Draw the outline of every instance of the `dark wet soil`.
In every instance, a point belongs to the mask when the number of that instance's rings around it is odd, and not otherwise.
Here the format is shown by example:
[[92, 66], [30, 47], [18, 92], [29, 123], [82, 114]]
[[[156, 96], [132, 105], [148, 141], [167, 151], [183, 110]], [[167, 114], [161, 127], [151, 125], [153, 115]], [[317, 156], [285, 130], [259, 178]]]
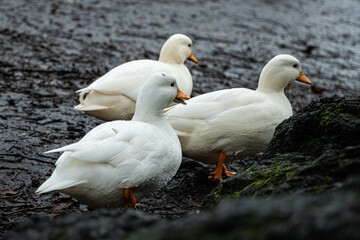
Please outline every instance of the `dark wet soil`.
[[[315, 88], [295, 83], [286, 90], [296, 112], [313, 99], [333, 95], [354, 95], [360, 93], [360, 14], [360, 2], [356, 0], [312, 1], [257, 0], [253, 1], [162, 1], [152, 2], [143, 0], [134, 2], [61, 0], [47, 1], [3, 0], [0, 4], [0, 152], [0, 236], [12, 229], [15, 225], [35, 216], [45, 216], [52, 218], [74, 212], [94, 211], [63, 194], [54, 193], [37, 196], [33, 193], [43, 180], [52, 173], [58, 154], [44, 155], [44, 151], [76, 141], [102, 121], [71, 109], [77, 102], [76, 90], [87, 85], [110, 69], [129, 60], [145, 58], [156, 59], [163, 42], [174, 33], [184, 33], [194, 40], [194, 54], [200, 61], [198, 65], [187, 63], [193, 75], [194, 83], [194, 96], [202, 93], [225, 88], [238, 87], [255, 88], [260, 71], [267, 61], [277, 54], [286, 53], [296, 56], [302, 63], [303, 72], [313, 81]], [[215, 185], [205, 178], [212, 167], [185, 158], [177, 176], [162, 190], [139, 202], [139, 209], [169, 219], [176, 219], [201, 211], [202, 200]], [[252, 163], [243, 160], [230, 164], [231, 170], [239, 170]]]

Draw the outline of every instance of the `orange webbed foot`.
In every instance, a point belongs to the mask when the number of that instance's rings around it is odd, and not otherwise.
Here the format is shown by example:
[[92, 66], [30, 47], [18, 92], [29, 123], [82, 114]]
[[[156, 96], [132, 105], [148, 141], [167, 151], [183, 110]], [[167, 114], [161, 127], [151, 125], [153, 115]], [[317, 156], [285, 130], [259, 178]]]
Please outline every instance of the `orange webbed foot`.
[[208, 179], [214, 181], [218, 183], [222, 182], [224, 180], [221, 178], [222, 172], [222, 168], [221, 164], [220, 166], [218, 165], [216, 169], [209, 175], [211, 176], [208, 176]]
[[226, 154], [222, 152], [221, 151], [219, 157], [216, 170], [212, 172], [208, 179], [214, 181], [218, 183], [222, 182], [224, 180], [220, 177], [223, 175], [227, 176], [231, 176], [235, 174], [235, 172], [233, 172], [227, 171], [226, 167], [223, 162], [224, 162], [225, 158], [226, 158]]
[[222, 174], [228, 177], [236, 174], [234, 173], [236, 172], [233, 172], [227, 171], [226, 167], [223, 163]]
[[223, 181], [222, 177], [221, 179], [221, 174], [220, 176], [218, 175], [211, 175], [207, 177], [209, 178], [208, 179], [217, 183], [219, 183]]

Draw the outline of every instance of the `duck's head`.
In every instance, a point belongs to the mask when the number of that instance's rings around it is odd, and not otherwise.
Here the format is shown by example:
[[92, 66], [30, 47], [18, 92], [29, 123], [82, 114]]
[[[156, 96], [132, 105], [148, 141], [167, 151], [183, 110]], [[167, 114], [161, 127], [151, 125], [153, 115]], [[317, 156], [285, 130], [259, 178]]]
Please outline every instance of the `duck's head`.
[[171, 63], [182, 64], [187, 59], [188, 59], [196, 63], [199, 61], [193, 56], [192, 52], [193, 44], [191, 39], [188, 37], [182, 34], [174, 34], [165, 42], [162, 48], [160, 53], [159, 60], [160, 62]]
[[162, 116], [163, 110], [172, 102], [176, 102], [185, 104], [184, 99], [191, 99], [188, 95], [179, 90], [177, 83], [174, 77], [166, 73], [162, 73], [158, 72], [151, 75], [145, 82], [141, 88], [137, 99], [136, 106], [135, 115], [141, 116], [147, 115]]
[[309, 84], [312, 84], [310, 80], [303, 74], [299, 60], [290, 55], [282, 54], [274, 57], [266, 64], [261, 73], [258, 86], [257, 91], [268, 92], [278, 92], [283, 91], [286, 86], [290, 83], [295, 80]]

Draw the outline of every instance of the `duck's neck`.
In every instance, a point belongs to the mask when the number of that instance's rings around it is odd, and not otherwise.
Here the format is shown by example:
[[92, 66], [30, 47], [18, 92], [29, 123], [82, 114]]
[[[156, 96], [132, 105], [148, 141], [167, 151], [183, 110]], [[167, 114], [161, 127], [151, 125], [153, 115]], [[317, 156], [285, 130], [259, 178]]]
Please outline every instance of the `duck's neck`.
[[166, 122], [163, 116], [156, 115], [143, 111], [145, 112], [136, 111], [132, 119], [132, 121], [136, 121], [143, 122], [158, 126], [160, 124], [157, 123], [160, 123]]
[[173, 56], [171, 52], [167, 52], [165, 53], [161, 53], [159, 57], [159, 60], [157, 61], [171, 64], [183, 64], [183, 62], [180, 58], [179, 56], [178, 58]]
[[278, 107], [282, 109], [286, 118], [292, 115], [292, 108], [290, 103], [287, 97], [284, 92], [286, 85], [284, 85], [285, 80], [280, 78], [284, 77], [274, 72], [263, 71], [260, 76], [258, 87], [256, 91], [261, 93], [266, 94], [268, 100], [270, 100], [275, 103]]
[[173, 64], [183, 64], [185, 60], [183, 58], [179, 52], [175, 52], [174, 49], [174, 47], [170, 46], [173, 44], [169, 43], [165, 43], [160, 52], [159, 58], [158, 61], [161, 62]]
[[285, 75], [273, 68], [269, 68], [268, 66], [265, 66], [260, 75], [259, 81], [258, 84], [258, 88], [255, 90], [257, 91], [265, 93], [275, 93], [284, 94], [284, 90], [288, 82]]
[[136, 108], [135, 113], [132, 119], [132, 121], [138, 121], [146, 123], [151, 124], [158, 127], [163, 130], [171, 136], [176, 135], [173, 129], [168, 122], [164, 119], [163, 115], [163, 111], [166, 106], [162, 106], [157, 103], [153, 103], [150, 99], [150, 101], [143, 101], [140, 99], [136, 104]]
[[162, 114], [163, 110], [166, 106], [161, 104], [152, 98], [153, 97], [148, 97], [144, 98], [138, 97], [136, 104], [135, 114], [134, 115], [133, 120], [139, 121], [148, 122], [148, 118], [149, 119], [159, 120], [163, 118]]

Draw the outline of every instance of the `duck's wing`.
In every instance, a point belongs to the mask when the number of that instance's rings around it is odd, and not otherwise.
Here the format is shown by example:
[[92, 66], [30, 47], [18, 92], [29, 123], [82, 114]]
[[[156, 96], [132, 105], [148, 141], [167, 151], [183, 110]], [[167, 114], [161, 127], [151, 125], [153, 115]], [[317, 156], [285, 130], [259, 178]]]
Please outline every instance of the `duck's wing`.
[[165, 110], [166, 111], [164, 115], [166, 119], [176, 131], [178, 135], [187, 135], [192, 133], [195, 128], [201, 127], [207, 124], [221, 115], [223, 115], [232, 110], [259, 102], [263, 101], [263, 99], [257, 97], [255, 91], [243, 88], [232, 88], [234, 89], [229, 89], [212, 92], [198, 96], [186, 101], [187, 105], [180, 105], [180, 104]]
[[[62, 163], [66, 164], [69, 161], [83, 161], [91, 164], [95, 164], [93, 168], [97, 168], [97, 163], [100, 169], [104, 169], [102, 165], [111, 165], [112, 169], [116, 169], [117, 178], [121, 184], [121, 187], [128, 187], [135, 186], [142, 182], [146, 179], [153, 178], [153, 174], [159, 172], [159, 159], [171, 159], [177, 151], [171, 151], [175, 146], [170, 144], [167, 135], [161, 130], [152, 125], [140, 122], [124, 121], [115, 121], [118, 123], [111, 122], [102, 124], [87, 135], [79, 142], [60, 148], [48, 152], [64, 152], [57, 162], [57, 167], [61, 167]], [[97, 135], [98, 132], [102, 132], [101, 135]]]
[[60, 152], [64, 152], [68, 151], [68, 153], [66, 154], [62, 154], [59, 158], [55, 164], [56, 165], [57, 165], [63, 160], [69, 157], [71, 152], [73, 152], [79, 149], [87, 148], [88, 146], [95, 145], [112, 138], [115, 137], [118, 132], [119, 131], [115, 129], [121, 128], [125, 121], [119, 120], [117, 121], [107, 122], [100, 125], [94, 128], [90, 131], [78, 142], [58, 148], [47, 151], [45, 154], [49, 153]]
[[[200, 152], [206, 149], [206, 151], [221, 150], [230, 153], [234, 150], [234, 144], [236, 141], [236, 154], [246, 150], [252, 144], [259, 144], [258, 138], [262, 138], [270, 141], [271, 137], [270, 132], [284, 119], [289, 117], [289, 113], [280, 106], [276, 104], [265, 94], [247, 89], [231, 89], [203, 95], [187, 101], [187, 105], [176, 106], [165, 113], [165, 117], [177, 133], [181, 142], [182, 148], [184, 154], [194, 154], [196, 151]], [[240, 144], [241, 139], [246, 139], [244, 144]]]
[[129, 62], [125, 63], [116, 67], [98, 79], [87, 87], [79, 90], [76, 92], [80, 92], [80, 95], [87, 93], [92, 90], [99, 92], [104, 94], [113, 95], [123, 94], [136, 101], [137, 95], [140, 87], [147, 78], [147, 77], [163, 68], [163, 63], [153, 60], [136, 60]]
[[62, 152], [72, 152], [67, 156], [79, 160], [96, 163], [107, 163], [112, 164], [112, 160], [117, 156], [122, 156], [125, 160], [134, 150], [130, 148], [133, 147], [133, 143], [138, 142], [142, 137], [141, 131], [152, 131], [148, 124], [129, 121], [115, 121], [102, 124], [92, 130], [87, 134], [78, 142], [59, 148], [48, 151], [45, 153]]

